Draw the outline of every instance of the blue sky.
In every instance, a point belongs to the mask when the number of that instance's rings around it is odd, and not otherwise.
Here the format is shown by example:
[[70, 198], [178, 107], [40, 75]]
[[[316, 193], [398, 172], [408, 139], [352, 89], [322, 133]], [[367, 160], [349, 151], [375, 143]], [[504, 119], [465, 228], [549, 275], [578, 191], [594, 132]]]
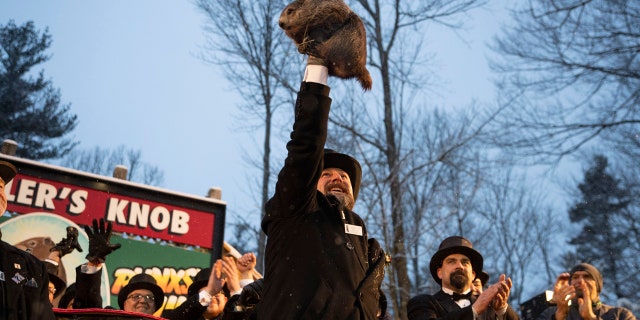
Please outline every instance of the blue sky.
[[[32, 19], [39, 30], [49, 29], [53, 42], [49, 50], [52, 58], [40, 67], [61, 92], [62, 102], [71, 103], [71, 111], [79, 116], [79, 124], [74, 134], [84, 148], [100, 147], [113, 148], [122, 145], [142, 151], [143, 159], [164, 171], [165, 179], [163, 188], [196, 195], [205, 195], [210, 187], [220, 187], [230, 215], [256, 209], [258, 205], [248, 193], [246, 171], [253, 170], [243, 159], [243, 149], [252, 148], [255, 139], [248, 133], [238, 132], [238, 96], [217, 68], [204, 63], [196, 57], [205, 41], [202, 29], [204, 17], [191, 1], [167, 0], [52, 1], [48, 0], [2, 0], [0, 4], [0, 25], [12, 19], [19, 25]], [[487, 10], [474, 11], [468, 22], [468, 30], [456, 35], [443, 28], [430, 29], [427, 37], [428, 49], [437, 54], [433, 66], [442, 86], [438, 98], [441, 105], [465, 105], [475, 98], [481, 101], [492, 101], [493, 92], [486, 60], [488, 50], [484, 45], [498, 28], [501, 7], [495, 6]], [[284, 145], [273, 145], [274, 152], [284, 152]]]

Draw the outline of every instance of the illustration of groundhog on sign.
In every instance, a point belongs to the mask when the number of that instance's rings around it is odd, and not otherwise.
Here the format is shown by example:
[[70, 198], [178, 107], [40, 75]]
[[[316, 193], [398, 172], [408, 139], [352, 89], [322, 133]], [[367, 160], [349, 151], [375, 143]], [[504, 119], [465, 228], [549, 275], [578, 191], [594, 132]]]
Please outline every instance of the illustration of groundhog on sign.
[[370, 90], [372, 86], [372, 79], [366, 67], [366, 32], [362, 20], [341, 0], [297, 0], [286, 6], [279, 17], [279, 25], [295, 43], [300, 53], [314, 56], [325, 60], [330, 75], [345, 79], [357, 78], [364, 90]]

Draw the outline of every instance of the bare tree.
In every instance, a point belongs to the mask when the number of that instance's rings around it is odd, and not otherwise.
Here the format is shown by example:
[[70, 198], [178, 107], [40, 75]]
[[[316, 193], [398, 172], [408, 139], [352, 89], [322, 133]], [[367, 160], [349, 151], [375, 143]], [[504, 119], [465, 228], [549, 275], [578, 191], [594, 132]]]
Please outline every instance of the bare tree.
[[413, 121], [416, 114], [409, 112], [414, 105], [411, 101], [419, 91], [421, 85], [426, 81], [424, 63], [419, 57], [424, 57], [420, 31], [430, 23], [456, 28], [462, 25], [463, 14], [486, 3], [482, 0], [444, 1], [402, 1], [352, 0], [352, 7], [363, 19], [367, 32], [369, 56], [368, 63], [373, 70], [374, 88], [370, 96], [357, 96], [362, 101], [344, 101], [353, 98], [353, 94], [334, 93], [334, 97], [349, 96], [343, 100], [333, 103], [348, 111], [341, 112], [332, 107], [331, 123], [342, 130], [342, 134], [331, 133], [332, 137], [341, 137], [343, 144], [349, 144], [352, 154], [359, 154], [359, 159], [368, 159], [369, 175], [375, 175], [374, 181], [381, 184], [377, 189], [386, 192], [384, 199], [374, 199], [378, 204], [366, 205], [379, 214], [384, 210], [385, 218], [390, 224], [387, 231], [389, 238], [384, 240], [392, 259], [387, 275], [389, 298], [393, 306], [394, 314], [400, 319], [406, 319], [406, 305], [412, 290], [407, 265], [407, 214], [410, 210], [403, 198], [408, 189], [406, 174], [424, 172], [419, 169], [424, 168], [437, 159], [429, 159], [413, 168], [406, 168], [418, 146], [405, 146], [404, 123]]
[[[559, 246], [564, 248], [564, 243], [558, 241], [556, 235], [562, 231], [561, 224], [558, 220], [558, 214], [551, 209], [536, 192], [527, 187], [521, 182], [527, 180], [526, 175], [514, 175], [511, 169], [500, 168], [487, 176], [493, 175], [492, 181], [483, 189], [483, 202], [478, 206], [479, 214], [476, 219], [483, 218], [490, 227], [479, 242], [485, 259], [485, 268], [492, 276], [492, 283], [502, 273], [512, 278], [514, 284], [511, 290], [510, 301], [515, 301], [519, 304], [528, 298], [525, 294], [533, 294], [546, 289], [549, 283], [553, 283], [557, 274], [553, 269], [553, 258], [559, 254], [556, 250]], [[544, 278], [536, 277], [538, 281], [532, 281], [532, 274], [540, 275], [540, 270], [546, 270]], [[524, 292], [527, 284], [532, 292]]]
[[155, 186], [161, 186], [164, 179], [164, 174], [158, 167], [148, 164], [142, 160], [142, 152], [139, 150], [128, 149], [121, 145], [114, 149], [95, 147], [92, 149], [84, 149], [76, 148], [61, 160], [61, 165], [70, 168], [107, 176], [111, 176], [116, 165], [123, 165], [127, 167], [128, 171], [128, 175], [127, 180]]
[[[260, 217], [264, 216], [264, 204], [271, 195], [269, 189], [273, 173], [271, 169], [271, 143], [274, 118], [277, 108], [282, 105], [292, 106], [292, 93], [297, 90], [297, 85], [292, 85], [290, 80], [293, 73], [291, 59], [301, 61], [302, 57], [296, 53], [291, 42], [278, 27], [277, 20], [284, 5], [282, 1], [265, 0], [259, 1], [237, 0], [196, 0], [197, 6], [207, 17], [205, 30], [209, 36], [202, 59], [207, 62], [220, 66], [233, 87], [241, 96], [243, 101], [239, 108], [242, 126], [252, 129], [263, 128], [263, 143], [256, 149], [261, 151], [258, 167], [261, 173], [262, 178], [259, 184], [261, 196], [256, 207], [260, 209]], [[253, 225], [251, 229], [256, 231], [258, 268], [263, 266], [266, 235]]]
[[[386, 248], [392, 256], [391, 268], [387, 270], [385, 288], [393, 305], [394, 315], [399, 318], [406, 317], [406, 303], [410, 295], [427, 290], [436, 284], [431, 282], [428, 269], [428, 257], [436, 250], [439, 242], [446, 236], [442, 231], [457, 233], [461, 231], [471, 234], [479, 233], [482, 228], [468, 226], [473, 223], [467, 218], [475, 203], [474, 198], [480, 185], [483, 166], [492, 164], [480, 159], [477, 154], [477, 143], [483, 127], [491, 119], [471, 116], [467, 114], [453, 115], [439, 111], [423, 112], [421, 108], [403, 110], [398, 116], [397, 131], [401, 148], [398, 162], [397, 175], [400, 199], [395, 205], [402, 207], [400, 217], [393, 216], [393, 202], [387, 156], [377, 147], [384, 146], [384, 136], [375, 135], [384, 130], [379, 127], [380, 121], [375, 109], [348, 103], [339, 99], [344, 95], [334, 94], [337, 107], [332, 109], [333, 128], [329, 143], [344, 149], [355, 146], [355, 152], [363, 163], [364, 168], [361, 197], [357, 205], [366, 207], [367, 226], [374, 237], [382, 236]], [[401, 277], [413, 273], [413, 280]]]
[[515, 25], [504, 29], [504, 34], [495, 41], [493, 48], [498, 55], [493, 64], [493, 69], [503, 74], [499, 85], [504, 96], [503, 111], [497, 124], [495, 139], [499, 144], [515, 153], [532, 157], [538, 161], [555, 161], [592, 143], [612, 142], [611, 138], [617, 136], [619, 131], [637, 130], [640, 123], [640, 62], [638, 58], [638, 43], [640, 39], [640, 5], [637, 1], [543, 0], [526, 2], [522, 7], [512, 11]]

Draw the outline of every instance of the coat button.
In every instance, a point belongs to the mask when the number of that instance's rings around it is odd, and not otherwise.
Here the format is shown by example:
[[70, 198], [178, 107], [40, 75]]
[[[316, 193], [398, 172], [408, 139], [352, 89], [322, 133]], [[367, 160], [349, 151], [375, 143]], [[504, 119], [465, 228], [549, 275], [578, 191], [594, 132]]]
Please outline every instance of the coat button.
[[346, 246], [349, 250], [353, 250], [354, 248], [354, 247], [351, 242], [347, 242], [346, 245]]

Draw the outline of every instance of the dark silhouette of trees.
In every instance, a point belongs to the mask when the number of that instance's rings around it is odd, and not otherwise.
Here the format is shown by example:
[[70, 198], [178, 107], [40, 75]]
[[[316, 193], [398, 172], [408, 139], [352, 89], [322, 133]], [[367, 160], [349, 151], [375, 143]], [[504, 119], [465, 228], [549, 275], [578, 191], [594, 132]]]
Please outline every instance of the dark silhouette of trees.
[[72, 139], [67, 137], [77, 124], [75, 115], [70, 113], [70, 104], [62, 104], [59, 90], [53, 87], [51, 80], [45, 79], [43, 69], [36, 74], [32, 69], [47, 61], [51, 57], [45, 53], [51, 43], [51, 37], [48, 33], [48, 28], [43, 32], [36, 30], [33, 22], [28, 22], [19, 27], [11, 20], [5, 25], [0, 25], [0, 138], [5, 139], [10, 139], [18, 142], [17, 156], [36, 160], [60, 158], [72, 150], [77, 143]]
[[634, 224], [634, 219], [638, 218], [637, 210], [634, 214], [630, 207], [633, 197], [626, 186], [608, 170], [609, 165], [607, 157], [600, 155], [595, 155], [591, 164], [584, 174], [584, 179], [578, 186], [580, 193], [580, 198], [570, 209], [568, 213], [571, 222], [578, 224], [580, 228], [579, 232], [571, 237], [570, 242], [576, 249], [575, 256], [579, 261], [574, 262], [588, 262], [598, 267], [606, 280], [608, 291], [603, 294], [612, 294], [618, 297], [637, 297], [640, 283], [636, 277], [629, 274], [629, 267], [637, 264], [637, 255], [638, 251], [633, 249], [633, 238], [629, 236], [629, 226]]

